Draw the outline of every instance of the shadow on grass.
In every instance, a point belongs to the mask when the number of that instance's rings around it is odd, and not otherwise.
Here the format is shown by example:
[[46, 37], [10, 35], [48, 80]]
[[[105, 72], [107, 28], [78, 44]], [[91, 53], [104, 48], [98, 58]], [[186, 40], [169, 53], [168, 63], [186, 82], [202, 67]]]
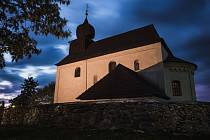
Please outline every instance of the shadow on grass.
[[0, 140], [68, 140], [98, 140], [187, 140], [200, 139], [205, 140], [203, 139], [209, 140], [210, 136], [191, 136], [181, 135], [161, 134], [145, 134], [141, 132], [124, 130], [95, 130], [79, 129], [49, 128], [0, 128]]

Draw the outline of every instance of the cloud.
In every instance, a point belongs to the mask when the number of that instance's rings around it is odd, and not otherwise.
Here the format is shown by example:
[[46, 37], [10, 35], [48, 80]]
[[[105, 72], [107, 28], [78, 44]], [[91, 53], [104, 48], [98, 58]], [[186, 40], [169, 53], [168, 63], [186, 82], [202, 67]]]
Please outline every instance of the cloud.
[[122, 4], [121, 11], [125, 14], [129, 16], [131, 18], [136, 21], [147, 21], [159, 23], [163, 24], [176, 25], [188, 25], [188, 26], [195, 23], [200, 23], [201, 21], [196, 19], [200, 19], [208, 8], [208, 4], [209, 4], [207, 0], [185, 0], [181, 1], [173, 0], [168, 1], [162, 0], [155, 1], [153, 0], [144, 0], [146, 1], [138, 0], [133, 0], [132, 2], [124, 0], [124, 3]]
[[12, 92], [8, 93], [0, 93], [0, 101], [4, 101], [5, 102], [5, 106], [9, 106], [10, 105], [9, 100], [10, 100], [16, 97], [20, 94], [20, 90], [17, 90], [15, 91], [11, 93]]
[[[7, 69], [5, 68], [1, 70], [0, 71], [0, 81], [7, 81], [12, 82], [13, 86], [14, 89], [16, 86], [17, 85], [13, 83], [17, 83], [21, 81], [22, 79], [22, 78], [14, 74], [8, 74], [8, 71], [7, 73], [5, 69]], [[9, 88], [8, 90], [10, 90]]]
[[206, 32], [205, 30], [199, 35], [197, 35], [189, 39], [190, 40], [186, 42], [183, 46], [185, 46], [186, 50], [188, 50], [188, 53], [190, 53], [190, 56], [189, 57], [195, 61], [201, 61], [205, 62], [207, 66], [210, 66], [209, 51], [210, 53], [210, 32]]
[[206, 84], [206, 85], [210, 83], [210, 71], [209, 73], [210, 65], [210, 59], [209, 55], [210, 49], [210, 32], [203, 30], [205, 31], [200, 32], [200, 34], [197, 34], [190, 38], [180, 46], [183, 46], [182, 48], [180, 47], [179, 50], [180, 52], [184, 50], [185, 50], [182, 55], [183, 55], [184, 58], [186, 58], [195, 63], [198, 65], [198, 68], [196, 72], [196, 83], [199, 84]]
[[11, 93], [9, 94], [5, 93], [1, 93], [0, 95], [0, 99], [3, 100], [10, 100], [16, 97], [17, 95], [17, 93]]
[[118, 18], [120, 16], [119, 9], [119, 3], [116, 1], [109, 2], [105, 1], [89, 1], [88, 3], [92, 12], [94, 18], [99, 20], [101, 19], [105, 20], [103, 19], [112, 18]]
[[[14, 95], [19, 95], [15, 93], [20, 93], [20, 88], [24, 78], [28, 78], [30, 76], [35, 77], [41, 87], [48, 84], [50, 82], [54, 81], [55, 79], [55, 73], [56, 71], [55, 66], [48, 65], [46, 66], [39, 66], [25, 65], [27, 66], [18, 67], [20, 66], [12, 67], [6, 67], [4, 70], [4, 75], [1, 71], [0, 75], [1, 77], [1, 73], [4, 76], [3, 79], [9, 79], [7, 80], [2, 80], [0, 83], [0, 92], [1, 96], [6, 96], [9, 98], [11, 93], [12, 98], [13, 96]], [[12, 81], [14, 82], [12, 83], [8, 81], [10, 79]], [[13, 79], [15, 80], [12, 80]]]
[[55, 44], [60, 44], [66, 42], [68, 42], [69, 38], [65, 38], [61, 39], [61, 38], [59, 39], [56, 37], [52, 35], [44, 36], [46, 35], [41, 35], [37, 36], [33, 34], [30, 35], [36, 40], [38, 44], [36, 44], [40, 47], [41, 46], [43, 48], [50, 46], [57, 45]]
[[196, 88], [197, 93], [200, 93], [198, 94], [197, 95], [197, 99], [201, 101], [210, 101], [210, 84], [208, 85], [204, 85], [198, 84], [197, 83]]
[[11, 55], [7, 53], [4, 53], [4, 58], [6, 62], [11, 62], [12, 60]]
[[55, 66], [31, 66], [29, 65], [23, 68], [20, 68], [6, 67], [5, 70], [8, 74], [14, 74], [19, 76], [23, 78], [29, 78], [27, 77], [31, 76], [35, 78], [37, 78], [39, 76], [44, 75], [55, 74], [56, 70], [55, 71]]
[[[16, 63], [16, 62], [11, 63], [7, 63], [7, 67], [25, 67], [27, 65], [41, 66], [44, 65], [54, 65], [60, 61], [61, 59], [65, 57], [65, 54], [59, 49], [55, 47], [61, 45], [65, 44], [65, 42], [62, 44], [56, 44], [51, 46], [47, 46], [43, 47], [44, 46], [40, 46], [38, 47], [42, 50], [41, 54], [37, 55], [33, 55], [31, 59], [29, 59], [25, 58], [21, 60]], [[67, 41], [66, 44], [67, 45], [68, 45]]]
[[13, 85], [10, 81], [2, 80], [4, 81], [0, 81], [0, 89], [11, 88], [13, 87]]
[[[85, 18], [86, 3], [87, 4], [88, 2], [89, 7], [88, 14], [89, 12], [88, 18], [89, 22], [95, 27], [96, 31], [96, 39], [102, 38], [111, 34], [111, 33], [107, 31], [113, 31], [114, 33], [118, 33], [114, 30], [118, 28], [112, 28], [119, 22], [115, 22], [120, 18], [121, 14], [119, 10], [120, 2], [115, 0], [108, 0], [104, 1], [98, 0], [81, 0], [79, 1], [72, 1], [70, 5], [71, 6], [61, 6], [61, 15], [69, 20], [68, 25], [68, 26], [72, 32], [72, 36], [71, 39], [75, 39], [76, 37], [75, 30], [76, 32], [76, 27], [80, 24], [82, 24]], [[106, 25], [106, 28], [104, 28], [104, 25]], [[107, 29], [111, 29], [112, 30], [107, 30]]]
[[64, 55], [68, 55], [68, 53], [69, 45], [67, 44], [58, 44], [60, 45], [55, 45], [55, 48], [61, 50], [61, 51]]

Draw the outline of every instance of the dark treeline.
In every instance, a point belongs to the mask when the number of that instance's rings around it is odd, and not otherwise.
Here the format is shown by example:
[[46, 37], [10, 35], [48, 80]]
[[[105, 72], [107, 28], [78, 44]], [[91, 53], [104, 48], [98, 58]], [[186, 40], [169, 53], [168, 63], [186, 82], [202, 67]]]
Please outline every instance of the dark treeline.
[[11, 106], [28, 106], [42, 104], [48, 104], [53, 103], [53, 96], [55, 87], [55, 83], [53, 82], [50, 83], [42, 88], [38, 88], [38, 81], [36, 81], [32, 78], [34, 77], [28, 77], [28, 79], [25, 79], [23, 84], [21, 86], [21, 94], [19, 95], [15, 98], [9, 101], [11, 104]]

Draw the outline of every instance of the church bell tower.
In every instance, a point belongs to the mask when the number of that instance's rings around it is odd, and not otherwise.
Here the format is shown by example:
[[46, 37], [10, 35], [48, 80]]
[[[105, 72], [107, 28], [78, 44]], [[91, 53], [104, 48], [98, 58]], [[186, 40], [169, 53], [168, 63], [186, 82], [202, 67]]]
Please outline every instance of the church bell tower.
[[72, 41], [71, 41], [70, 45], [69, 54], [74, 55], [74, 54], [83, 53], [87, 50], [89, 45], [94, 42], [93, 40], [95, 36], [95, 30], [93, 26], [89, 23], [88, 18], [88, 7], [87, 7], [85, 15], [85, 19], [83, 23], [78, 26], [76, 30], [76, 35], [77, 39], [76, 39]]

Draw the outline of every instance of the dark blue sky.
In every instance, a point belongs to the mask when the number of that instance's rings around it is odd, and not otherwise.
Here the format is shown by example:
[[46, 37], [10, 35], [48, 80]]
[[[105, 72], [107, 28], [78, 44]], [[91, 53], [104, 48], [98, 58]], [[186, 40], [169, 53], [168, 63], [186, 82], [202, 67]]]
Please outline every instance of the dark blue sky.
[[44, 36], [33, 36], [38, 42], [38, 46], [42, 51], [41, 55], [35, 56], [29, 60], [25, 59], [17, 63], [11, 63], [10, 55], [6, 55], [7, 61], [7, 67], [0, 71], [0, 100], [7, 100], [17, 96], [20, 92], [20, 85], [25, 77], [32, 76], [39, 80], [40, 86], [46, 85], [50, 82], [55, 80], [55, 76], [56, 68], [54, 64], [67, 55], [68, 49], [68, 41], [75, 38], [75, 31], [77, 26], [83, 22], [86, 4], [87, 2], [89, 5], [89, 22], [95, 27], [96, 33], [96, 40], [124, 32], [150, 24], [154, 24], [160, 36], [164, 38], [170, 48], [176, 56], [192, 62], [198, 65], [198, 68], [195, 74], [195, 78], [197, 97], [199, 100], [206, 101], [210, 101], [210, 1], [206, 0], [152, 0], [72, 0], [70, 6], [62, 6], [61, 11], [61, 15], [69, 20], [67, 27], [72, 31], [72, 36], [67, 39], [59, 40], [51, 36], [46, 37]]

